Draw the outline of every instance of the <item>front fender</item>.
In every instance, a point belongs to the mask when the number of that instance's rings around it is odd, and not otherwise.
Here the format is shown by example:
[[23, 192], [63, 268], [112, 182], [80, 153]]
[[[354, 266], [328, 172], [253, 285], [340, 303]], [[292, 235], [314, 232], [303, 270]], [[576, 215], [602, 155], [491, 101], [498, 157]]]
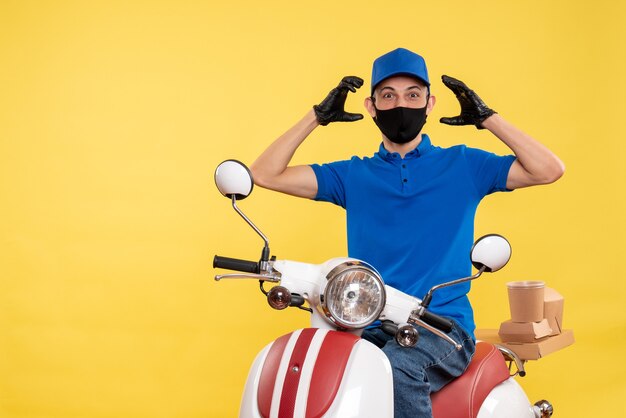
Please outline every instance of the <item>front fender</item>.
[[264, 348], [254, 361], [247, 380], [240, 411], [240, 417], [250, 418], [271, 417], [393, 417], [393, 389], [391, 368], [385, 355], [376, 346], [349, 333], [309, 328], [295, 331], [279, 338]]

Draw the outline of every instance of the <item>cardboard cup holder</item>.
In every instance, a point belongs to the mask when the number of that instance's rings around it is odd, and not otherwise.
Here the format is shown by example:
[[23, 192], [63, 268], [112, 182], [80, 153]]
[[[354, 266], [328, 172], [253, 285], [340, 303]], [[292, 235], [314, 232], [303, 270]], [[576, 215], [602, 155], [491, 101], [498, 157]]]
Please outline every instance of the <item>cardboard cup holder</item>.
[[520, 323], [539, 322], [544, 319], [544, 305], [545, 283], [542, 281], [518, 281], [507, 283], [509, 301], [511, 316], [511, 321]]

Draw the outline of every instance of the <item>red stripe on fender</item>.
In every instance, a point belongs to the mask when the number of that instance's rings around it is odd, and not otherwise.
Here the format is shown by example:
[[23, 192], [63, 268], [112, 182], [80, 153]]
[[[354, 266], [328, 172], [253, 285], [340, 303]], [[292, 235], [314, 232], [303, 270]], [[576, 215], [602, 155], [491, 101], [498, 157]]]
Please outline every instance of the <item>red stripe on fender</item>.
[[293, 417], [296, 398], [303, 364], [305, 359], [313, 337], [318, 329], [307, 328], [303, 329], [294, 348], [288, 367], [281, 396], [279, 411], [279, 418], [289, 418]]
[[346, 366], [354, 345], [360, 338], [354, 335], [347, 333], [335, 331], [331, 331], [327, 333], [320, 349], [313, 372], [308, 396], [306, 412], [306, 418], [318, 418], [327, 412], [335, 398], [344, 374]]
[[271, 403], [277, 374], [285, 348], [292, 334], [290, 333], [278, 338], [271, 346], [264, 362], [260, 377], [257, 395], [257, 401], [260, 415], [264, 418], [270, 418]]

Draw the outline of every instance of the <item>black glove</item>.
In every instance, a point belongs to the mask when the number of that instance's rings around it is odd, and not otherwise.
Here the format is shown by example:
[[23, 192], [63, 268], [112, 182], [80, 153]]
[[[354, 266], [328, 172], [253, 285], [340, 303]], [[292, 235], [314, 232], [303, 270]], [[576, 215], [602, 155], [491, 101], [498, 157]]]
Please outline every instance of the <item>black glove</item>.
[[463, 82], [447, 75], [443, 75], [442, 80], [445, 85], [453, 91], [460, 103], [461, 107], [461, 111], [460, 115], [453, 117], [444, 117], [440, 119], [441, 123], [458, 126], [463, 125], [474, 125], [479, 129], [485, 129], [482, 125], [483, 121], [497, 112], [489, 108], [480, 98], [480, 97]]
[[363, 85], [363, 79], [355, 76], [348, 76], [343, 78], [337, 87], [331, 90], [325, 99], [318, 105], [313, 106], [318, 122], [324, 126], [331, 122], [351, 122], [359, 120], [363, 118], [362, 114], [349, 113], [345, 112], [344, 107], [348, 91], [354, 92]]

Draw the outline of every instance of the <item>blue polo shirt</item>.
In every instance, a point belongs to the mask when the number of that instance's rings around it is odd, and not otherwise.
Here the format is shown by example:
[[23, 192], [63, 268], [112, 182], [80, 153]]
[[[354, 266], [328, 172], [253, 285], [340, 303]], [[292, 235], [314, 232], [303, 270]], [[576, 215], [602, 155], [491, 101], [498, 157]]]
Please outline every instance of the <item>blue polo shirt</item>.
[[[401, 158], [399, 154], [388, 152], [381, 143], [378, 152], [371, 157], [354, 157], [349, 160], [312, 166], [317, 178], [318, 190], [315, 200], [331, 202], [346, 209], [348, 245], [348, 256], [368, 262], [377, 269], [387, 284], [421, 299], [433, 285], [471, 275], [470, 252], [474, 237], [474, 220], [477, 207], [483, 197], [497, 191], [506, 191], [506, 179], [515, 156], [501, 156], [462, 145], [445, 148], [433, 146], [428, 136], [424, 134], [418, 147]], [[454, 319], [472, 336], [475, 328], [472, 309], [467, 296], [470, 289], [470, 282], [437, 290], [429, 307], [433, 312]]]

